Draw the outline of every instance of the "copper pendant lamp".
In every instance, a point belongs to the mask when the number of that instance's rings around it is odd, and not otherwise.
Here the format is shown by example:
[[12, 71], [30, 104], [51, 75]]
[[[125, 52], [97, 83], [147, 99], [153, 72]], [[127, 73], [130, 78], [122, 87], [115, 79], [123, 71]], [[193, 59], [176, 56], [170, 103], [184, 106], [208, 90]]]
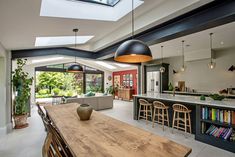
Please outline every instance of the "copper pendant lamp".
[[115, 61], [127, 63], [135, 63], [146, 62], [152, 60], [152, 54], [150, 48], [143, 42], [139, 40], [135, 40], [134, 37], [134, 0], [132, 0], [132, 39], [127, 41], [126, 41], [119, 46], [115, 54], [114, 59]]
[[[73, 64], [68, 67], [67, 72], [75, 73], [82, 72], [83, 72], [83, 67], [76, 62], [76, 57], [75, 55], [75, 60], [74, 64]], [[76, 49], [77, 39], [77, 34], [78, 30], [76, 27], [75, 29], [73, 29], [74, 34], [75, 32], [75, 47]]]

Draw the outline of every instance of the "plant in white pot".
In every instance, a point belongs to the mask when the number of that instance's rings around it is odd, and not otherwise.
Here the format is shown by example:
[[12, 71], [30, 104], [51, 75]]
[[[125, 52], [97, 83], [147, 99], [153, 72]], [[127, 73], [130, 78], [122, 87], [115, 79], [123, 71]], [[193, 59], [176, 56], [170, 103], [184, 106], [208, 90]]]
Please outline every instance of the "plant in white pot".
[[16, 129], [21, 128], [27, 127], [28, 126], [27, 119], [29, 111], [28, 102], [29, 104], [30, 94], [30, 85], [32, 85], [33, 77], [29, 77], [29, 75], [28, 73], [23, 71], [23, 67], [24, 67], [27, 61], [26, 59], [17, 59], [17, 67], [12, 73], [12, 82], [13, 88], [16, 94], [15, 97], [13, 112], [14, 115], [13, 115]]

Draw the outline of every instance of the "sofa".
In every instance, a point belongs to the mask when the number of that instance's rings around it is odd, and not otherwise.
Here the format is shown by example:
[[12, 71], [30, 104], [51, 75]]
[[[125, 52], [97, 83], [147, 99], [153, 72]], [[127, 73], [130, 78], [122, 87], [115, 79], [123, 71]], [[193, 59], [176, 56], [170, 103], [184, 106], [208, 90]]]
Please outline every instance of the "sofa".
[[101, 110], [113, 108], [113, 96], [111, 95], [103, 95], [101, 96], [79, 96], [75, 98], [69, 98], [67, 99], [67, 103], [75, 103], [84, 104], [88, 104], [92, 106], [94, 110]]

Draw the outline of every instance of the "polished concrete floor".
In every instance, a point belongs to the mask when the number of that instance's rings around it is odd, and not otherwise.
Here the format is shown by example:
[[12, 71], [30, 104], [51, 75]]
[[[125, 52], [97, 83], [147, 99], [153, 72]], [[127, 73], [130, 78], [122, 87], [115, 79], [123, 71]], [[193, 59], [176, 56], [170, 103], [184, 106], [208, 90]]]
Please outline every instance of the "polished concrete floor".
[[[112, 109], [100, 111], [102, 113], [117, 119], [135, 126], [146, 130], [160, 136], [163, 136], [171, 140], [184, 145], [192, 148], [192, 152], [189, 157], [235, 157], [235, 154], [203, 143], [194, 140], [194, 137], [191, 135], [186, 135], [182, 132], [175, 130], [173, 134], [171, 129], [166, 127], [165, 131], [162, 130], [161, 126], [157, 125], [153, 129], [150, 123], [147, 126], [144, 120], [137, 121], [133, 120], [133, 114], [132, 102], [121, 101], [116, 99], [114, 102], [114, 108]], [[28, 119], [30, 126], [27, 128], [19, 130], [15, 130], [11, 133], [6, 136], [0, 138], [0, 157], [41, 157], [41, 150], [43, 142], [45, 138], [45, 133], [43, 125], [39, 116], [38, 116], [36, 107], [33, 107], [32, 112], [32, 117]]]

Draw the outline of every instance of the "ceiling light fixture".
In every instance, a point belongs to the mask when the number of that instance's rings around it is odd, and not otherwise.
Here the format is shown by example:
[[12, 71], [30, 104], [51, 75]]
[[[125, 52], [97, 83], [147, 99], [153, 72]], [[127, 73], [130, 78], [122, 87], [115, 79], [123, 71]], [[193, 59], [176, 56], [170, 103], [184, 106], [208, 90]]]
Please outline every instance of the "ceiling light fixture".
[[163, 73], [165, 72], [165, 67], [163, 67], [163, 46], [161, 46], [161, 63], [160, 72]]
[[38, 63], [52, 61], [61, 60], [65, 58], [63, 57], [53, 57], [55, 58], [50, 58], [40, 59], [32, 60], [32, 63]]
[[[68, 67], [67, 72], [78, 73], [79, 72], [83, 72], [83, 67], [76, 62], [76, 57], [75, 55], [75, 60], [74, 64], [73, 64]], [[73, 29], [74, 34], [75, 32], [75, 47], [76, 49], [77, 41], [77, 34], [78, 30], [76, 27], [75, 29]]]
[[210, 69], [214, 69], [216, 65], [215, 61], [214, 63], [213, 61], [213, 57], [212, 59], [213, 54], [212, 45], [212, 37], [213, 33], [208, 34], [210, 35], [210, 49], [211, 53], [210, 62], [208, 65], [208, 66]]
[[125, 68], [126, 67], [130, 67], [132, 65], [127, 64], [123, 64], [115, 63], [116, 66], [117, 64], [117, 66]]
[[111, 69], [115, 69], [117, 68], [109, 64], [102, 61], [96, 61], [95, 63], [100, 65], [106, 68]]
[[182, 40], [182, 65], [181, 70], [183, 73], [186, 69], [185, 63], [184, 60], [185, 56], [184, 51], [184, 42], [186, 41]]
[[152, 60], [152, 54], [150, 48], [143, 42], [139, 40], [135, 40], [134, 37], [134, 0], [132, 0], [132, 39], [126, 41], [119, 46], [115, 54], [114, 59], [115, 61], [129, 63], [135, 63], [146, 62]]

